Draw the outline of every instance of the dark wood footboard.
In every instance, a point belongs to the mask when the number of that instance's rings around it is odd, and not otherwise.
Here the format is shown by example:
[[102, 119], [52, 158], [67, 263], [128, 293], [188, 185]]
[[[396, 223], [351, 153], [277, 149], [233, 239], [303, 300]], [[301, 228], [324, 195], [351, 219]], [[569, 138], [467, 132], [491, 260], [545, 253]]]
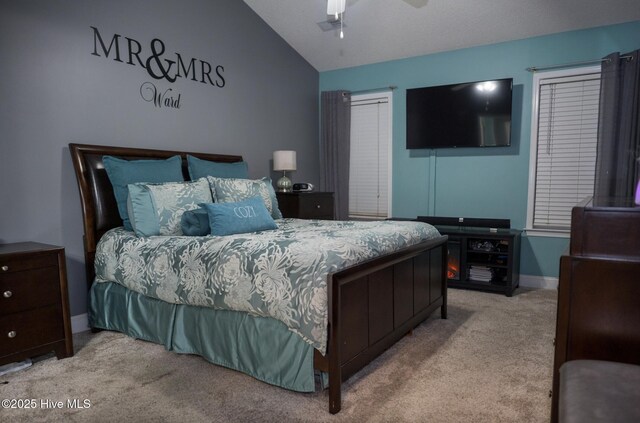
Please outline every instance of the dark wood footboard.
[[377, 357], [430, 315], [436, 309], [440, 306], [442, 319], [447, 317], [446, 263], [447, 259], [446, 241], [448, 237], [444, 236], [328, 275], [329, 301], [329, 338], [327, 360], [329, 376], [329, 409], [333, 415], [341, 410], [341, 383]]

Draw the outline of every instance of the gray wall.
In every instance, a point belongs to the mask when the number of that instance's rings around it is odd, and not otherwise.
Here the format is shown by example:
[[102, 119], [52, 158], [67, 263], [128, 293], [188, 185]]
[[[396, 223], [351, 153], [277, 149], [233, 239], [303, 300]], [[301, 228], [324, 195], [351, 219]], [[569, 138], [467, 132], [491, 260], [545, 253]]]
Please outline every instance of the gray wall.
[[[277, 176], [270, 171], [272, 151], [278, 149], [295, 149], [298, 153], [298, 171], [292, 174], [294, 181], [318, 182], [317, 136], [318, 120], [318, 72], [273, 31], [241, 0], [141, 1], [0, 1], [0, 242], [38, 241], [66, 247], [71, 315], [85, 313], [86, 304], [80, 200], [67, 145], [71, 142], [234, 154], [244, 155], [253, 177]], [[158, 37], [166, 44], [165, 58], [174, 59], [176, 51], [187, 62], [191, 57], [224, 66], [225, 87], [221, 88], [182, 78], [173, 83], [152, 79], [144, 68], [128, 64], [125, 36], [137, 40], [142, 46], [141, 59], [149, 57], [151, 40]], [[170, 88], [181, 95], [181, 109], [157, 108], [141, 99], [140, 86], [150, 80], [162, 91]], [[98, 28], [105, 42], [109, 43], [114, 33], [121, 34], [122, 62], [92, 55], [94, 43], [92, 26]]]

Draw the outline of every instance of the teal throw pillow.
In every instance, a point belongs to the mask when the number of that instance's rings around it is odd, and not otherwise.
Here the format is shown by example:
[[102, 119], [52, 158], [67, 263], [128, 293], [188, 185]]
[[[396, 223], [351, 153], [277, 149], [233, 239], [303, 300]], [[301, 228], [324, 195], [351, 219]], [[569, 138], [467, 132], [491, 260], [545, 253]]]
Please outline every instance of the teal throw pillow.
[[110, 156], [103, 156], [103, 163], [110, 181], [113, 187], [119, 213], [126, 230], [133, 230], [127, 211], [128, 191], [128, 184], [143, 182], [150, 183], [171, 182], [184, 181], [181, 167], [182, 161], [181, 157], [177, 155], [165, 160], [125, 160]]
[[187, 155], [188, 168], [190, 177], [193, 180], [209, 176], [224, 178], [248, 178], [248, 166], [245, 161], [229, 163], [217, 162], [200, 159], [191, 155]]
[[158, 184], [128, 184], [129, 194], [128, 209], [133, 229], [137, 236], [172, 235], [183, 235], [182, 226], [182, 217], [185, 212], [199, 208], [199, 203], [208, 203], [212, 201], [211, 193], [206, 178], [195, 181], [177, 182]]
[[210, 234], [209, 216], [207, 210], [203, 208], [199, 208], [193, 210], [185, 211], [181, 219], [181, 228], [184, 236], [205, 236]]
[[254, 232], [277, 229], [277, 225], [270, 215], [261, 197], [254, 197], [249, 199], [237, 202], [201, 204], [208, 212], [211, 235], [223, 236], [228, 235]]
[[257, 180], [243, 179], [235, 179], [208, 177], [210, 187], [215, 202], [223, 203], [240, 201], [257, 196], [261, 198], [270, 214], [273, 219], [280, 219], [283, 217], [278, 207], [277, 198], [270, 179], [266, 177]]

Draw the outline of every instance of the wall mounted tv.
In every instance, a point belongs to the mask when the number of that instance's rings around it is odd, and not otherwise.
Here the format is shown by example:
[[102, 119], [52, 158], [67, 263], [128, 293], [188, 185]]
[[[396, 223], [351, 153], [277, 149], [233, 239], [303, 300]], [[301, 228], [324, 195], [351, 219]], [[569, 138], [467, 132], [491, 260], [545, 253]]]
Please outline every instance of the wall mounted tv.
[[406, 101], [407, 127], [407, 149], [483, 147], [509, 146], [511, 142], [512, 79], [503, 79], [471, 82], [439, 86], [407, 89]]

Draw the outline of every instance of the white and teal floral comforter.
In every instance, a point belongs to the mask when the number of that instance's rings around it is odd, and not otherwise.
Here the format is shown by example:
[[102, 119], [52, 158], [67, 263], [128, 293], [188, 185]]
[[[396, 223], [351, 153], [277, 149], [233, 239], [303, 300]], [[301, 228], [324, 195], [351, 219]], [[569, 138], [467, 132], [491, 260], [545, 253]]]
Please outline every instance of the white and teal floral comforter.
[[439, 236], [435, 228], [425, 223], [388, 221], [365, 222], [277, 219], [278, 229], [265, 232], [216, 237], [159, 236], [140, 238], [122, 228], [112, 229], [103, 236], [98, 244], [95, 263], [97, 282], [115, 282], [141, 294], [171, 303], [203, 306], [247, 312], [254, 315], [271, 317], [281, 321], [292, 331], [323, 353], [326, 349], [327, 335], [327, 275], [357, 263]]

